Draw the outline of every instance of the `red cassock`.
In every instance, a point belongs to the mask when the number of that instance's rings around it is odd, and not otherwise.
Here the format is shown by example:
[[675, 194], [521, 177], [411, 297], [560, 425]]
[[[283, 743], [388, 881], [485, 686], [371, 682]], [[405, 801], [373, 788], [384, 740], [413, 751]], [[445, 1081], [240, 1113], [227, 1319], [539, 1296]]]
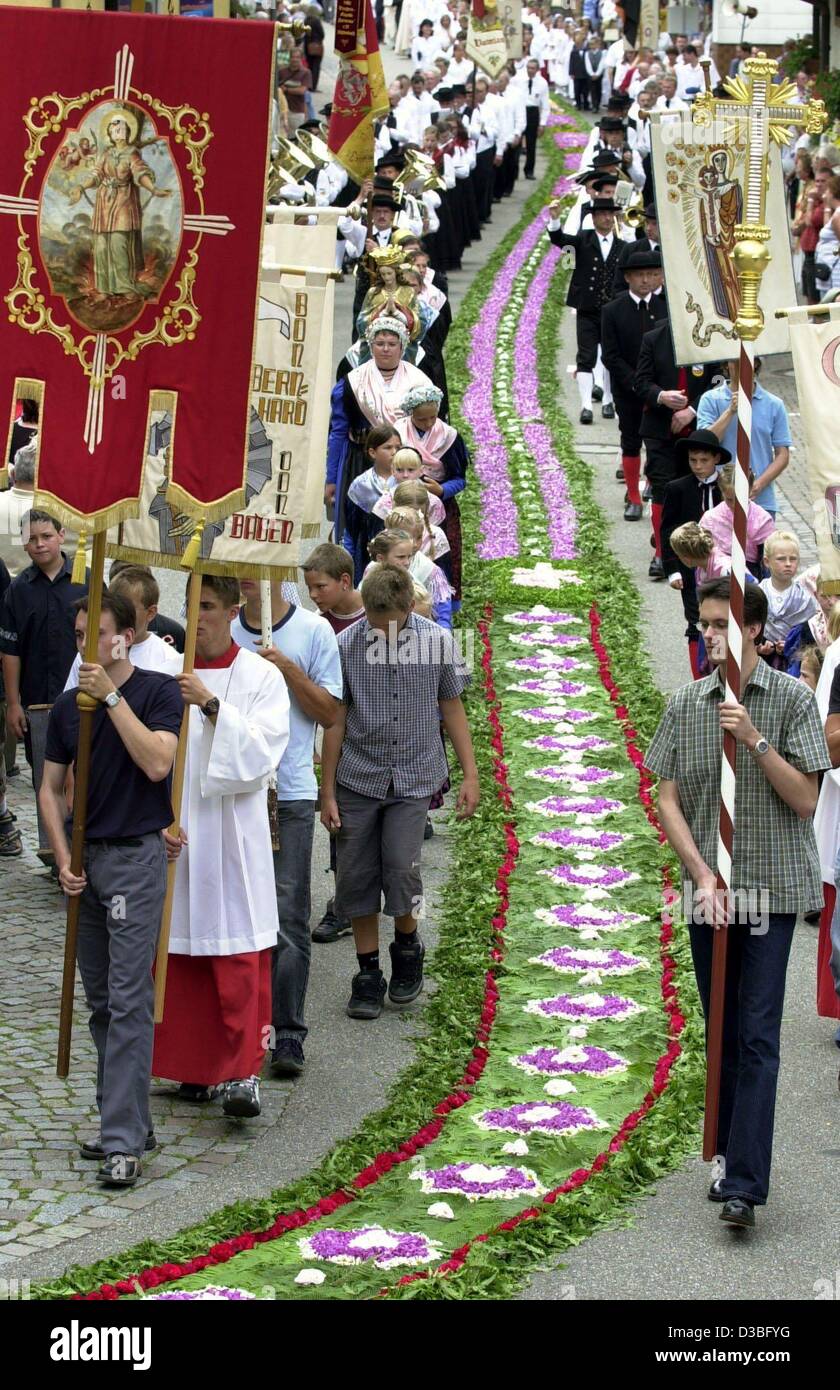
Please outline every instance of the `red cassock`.
[[0, 416], [12, 420], [15, 400], [34, 396], [41, 406], [37, 491], [45, 504], [105, 526], [137, 512], [150, 410], [172, 408], [174, 426], [170, 464], [170, 499], [210, 518], [228, 513], [243, 500], [253, 349], [258, 300], [274, 58], [274, 27], [229, 21], [3, 7], [0, 11], [0, 53], [27, 57], [4, 65], [0, 131]]
[[218, 957], [169, 955], [164, 1020], [156, 1026], [152, 1074], [167, 1079], [209, 1086], [260, 1074], [265, 1059], [268, 1030], [271, 1017], [271, 950]]
[[817, 962], [817, 1011], [819, 1016], [834, 1019], [840, 1019], [840, 1003], [829, 964], [831, 949], [830, 931], [836, 900], [836, 886], [823, 882], [824, 906], [820, 917]]

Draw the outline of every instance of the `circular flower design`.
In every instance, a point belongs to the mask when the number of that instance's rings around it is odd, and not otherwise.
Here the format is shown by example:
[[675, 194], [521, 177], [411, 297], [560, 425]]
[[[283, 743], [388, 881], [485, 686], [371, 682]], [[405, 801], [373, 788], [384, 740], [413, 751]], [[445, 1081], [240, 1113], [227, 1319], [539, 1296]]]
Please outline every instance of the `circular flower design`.
[[530, 1001], [523, 1007], [526, 1012], [537, 1014], [546, 1018], [560, 1018], [573, 1022], [584, 1020], [621, 1022], [646, 1010], [632, 998], [610, 995], [604, 995], [595, 992], [578, 996], [561, 994], [552, 998]]
[[577, 764], [556, 764], [528, 770], [525, 775], [530, 778], [550, 782], [580, 783], [586, 785], [593, 785], [619, 779], [620, 774], [612, 770], [598, 767], [587, 767]]
[[641, 914], [608, 910], [576, 904], [559, 904], [546, 909], [535, 909], [535, 917], [549, 924], [574, 930], [618, 931], [627, 926], [646, 920]]
[[638, 880], [639, 875], [617, 867], [612, 867], [595, 864], [581, 864], [576, 866], [563, 864], [537, 871], [542, 875], [550, 878], [557, 883], [573, 886], [611, 888], [622, 886], [628, 882]]
[[435, 1170], [418, 1169], [411, 1173], [411, 1178], [420, 1180], [424, 1193], [435, 1194], [442, 1193], [462, 1195], [470, 1201], [482, 1199], [505, 1199], [536, 1197], [541, 1195], [546, 1191], [532, 1171], [519, 1167], [462, 1162], [458, 1162]]
[[559, 688], [557, 680], [551, 680], [551, 672], [561, 672], [566, 673], [588, 669], [590, 664], [573, 657], [557, 658], [552, 664], [548, 679], [544, 680], [535, 679], [514, 684], [507, 688], [516, 691], [551, 694]]
[[585, 644], [583, 639], [575, 635], [556, 632], [549, 628], [536, 631], [511, 634], [510, 639], [511, 643], [528, 647], [579, 647]]
[[527, 803], [527, 809], [532, 812], [547, 817], [565, 815], [574, 815], [581, 821], [597, 819], [626, 809], [623, 802], [599, 797], [572, 796], [563, 797], [549, 797], [535, 803]]
[[540, 832], [531, 837], [531, 843], [540, 846], [568, 849], [580, 847], [588, 851], [606, 851], [616, 847], [630, 837], [618, 832], [601, 832], [585, 827], [570, 829], [556, 829]]
[[599, 751], [613, 746], [610, 741], [595, 735], [585, 735], [581, 736], [571, 735], [562, 736], [554, 735], [541, 735], [536, 738], [524, 741], [523, 746], [536, 748], [546, 751], [569, 752], [579, 753], [591, 751]]
[[562, 1049], [554, 1047], [542, 1047], [509, 1059], [511, 1064], [530, 1074], [544, 1076], [582, 1075], [594, 1077], [617, 1074], [626, 1070], [629, 1062], [619, 1055], [591, 1045], [566, 1047]]
[[564, 612], [554, 612], [542, 605], [535, 605], [532, 609], [504, 615], [504, 622], [519, 625], [539, 624], [543, 626], [553, 626], [575, 624], [580, 624], [581, 619], [572, 614]]
[[517, 717], [532, 723], [551, 723], [557, 728], [565, 723], [572, 726], [579, 723], [597, 720], [600, 716], [596, 713], [580, 709], [567, 709], [560, 706], [544, 706], [525, 710], [511, 711]]
[[162, 1301], [225, 1301], [256, 1300], [256, 1295], [241, 1289], [224, 1286], [211, 1285], [195, 1290], [175, 1290], [145, 1295], [148, 1299]]
[[347, 1230], [327, 1228], [318, 1231], [298, 1242], [301, 1255], [307, 1259], [317, 1259], [339, 1264], [373, 1263], [377, 1269], [389, 1269], [397, 1266], [431, 1263], [443, 1254], [440, 1244], [421, 1233], [391, 1231], [377, 1225]]
[[649, 963], [646, 958], [629, 954], [616, 949], [589, 949], [561, 946], [549, 950], [534, 958], [530, 958], [530, 963], [544, 965], [560, 973], [576, 974], [594, 971], [616, 975], [631, 973], [640, 969], [649, 969]]
[[487, 1110], [473, 1117], [476, 1124], [482, 1129], [523, 1134], [539, 1133], [557, 1137], [567, 1136], [586, 1130], [607, 1128], [591, 1109], [561, 1101], [541, 1102], [517, 1103], [505, 1108]]

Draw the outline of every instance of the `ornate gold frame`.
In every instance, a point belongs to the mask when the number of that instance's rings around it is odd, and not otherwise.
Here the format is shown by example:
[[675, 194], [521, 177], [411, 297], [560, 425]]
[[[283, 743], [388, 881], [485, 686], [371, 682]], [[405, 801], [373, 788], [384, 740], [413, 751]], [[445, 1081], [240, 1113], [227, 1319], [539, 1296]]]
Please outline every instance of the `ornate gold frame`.
[[[106, 365], [102, 381], [92, 383], [101, 387], [125, 360], [135, 360], [144, 348], [158, 342], [168, 347], [193, 339], [201, 318], [193, 294], [202, 231], [194, 231], [195, 242], [187, 251], [186, 261], [174, 285], [175, 294], [159, 314], [153, 327], [148, 332], [135, 332], [127, 346], [123, 346], [117, 337], [107, 333]], [[18, 217], [17, 281], [4, 298], [11, 320], [30, 333], [49, 332], [59, 339], [66, 353], [77, 357], [86, 376], [91, 377], [96, 334], [88, 333], [77, 342], [71, 325], [57, 322], [36, 280], [37, 269], [31, 253], [29, 235], [22, 217]], [[171, 139], [186, 147], [188, 169], [201, 214], [204, 210], [205, 153], [213, 137], [208, 114], [188, 105], [172, 107], [151, 95], [130, 87], [127, 100], [135, 100], [169, 123]], [[91, 90], [71, 99], [54, 92], [40, 98], [33, 98], [22, 120], [29, 136], [20, 191], [22, 197], [41, 157], [46, 136], [60, 131], [70, 114], [108, 97], [116, 88], [112, 85]]]

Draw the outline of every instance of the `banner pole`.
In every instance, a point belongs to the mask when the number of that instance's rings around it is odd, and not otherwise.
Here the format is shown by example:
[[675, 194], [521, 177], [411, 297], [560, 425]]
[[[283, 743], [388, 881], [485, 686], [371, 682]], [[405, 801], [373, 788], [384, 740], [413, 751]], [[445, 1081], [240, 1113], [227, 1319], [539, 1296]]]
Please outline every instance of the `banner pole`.
[[[83, 873], [93, 716], [100, 701], [79, 691], [75, 697], [79, 713], [79, 729], [75, 769], [70, 870], [76, 877]], [[81, 895], [68, 897], [64, 957], [59, 1022], [56, 1075], [63, 1079], [69, 1075], [78, 934]], [[84, 662], [97, 663], [107, 532], [103, 529], [94, 533], [88, 597], [87, 626], [84, 651]]]
[[[162, 911], [155, 966], [155, 1004], [154, 1021], [161, 1024], [164, 1015], [171, 921], [177, 863], [176, 859], [168, 862], [166, 892]], [[179, 835], [187, 748], [188, 744], [191, 708], [188, 704], [184, 710], [173, 769], [171, 799], [173, 819], [168, 831], [173, 835]], [[188, 674], [194, 670], [195, 652], [202, 577], [194, 568], [189, 576], [183, 673]], [[204, 522], [198, 524], [203, 531]]]

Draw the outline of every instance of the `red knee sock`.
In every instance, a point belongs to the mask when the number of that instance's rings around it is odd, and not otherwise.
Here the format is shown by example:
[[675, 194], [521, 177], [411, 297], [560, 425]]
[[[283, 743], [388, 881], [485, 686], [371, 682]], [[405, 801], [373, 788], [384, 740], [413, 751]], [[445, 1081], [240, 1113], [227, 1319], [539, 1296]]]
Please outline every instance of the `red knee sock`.
[[629, 502], [641, 505], [641, 497], [639, 488], [641, 460], [639, 455], [633, 456], [622, 455], [622, 466]]
[[688, 641], [688, 649], [691, 672], [694, 680], [700, 679], [702, 675], [700, 668], [699, 653], [699, 643], [697, 639]]
[[661, 526], [662, 504], [651, 502], [651, 514], [652, 526], [655, 542], [655, 553], [657, 557], [661, 559]]

